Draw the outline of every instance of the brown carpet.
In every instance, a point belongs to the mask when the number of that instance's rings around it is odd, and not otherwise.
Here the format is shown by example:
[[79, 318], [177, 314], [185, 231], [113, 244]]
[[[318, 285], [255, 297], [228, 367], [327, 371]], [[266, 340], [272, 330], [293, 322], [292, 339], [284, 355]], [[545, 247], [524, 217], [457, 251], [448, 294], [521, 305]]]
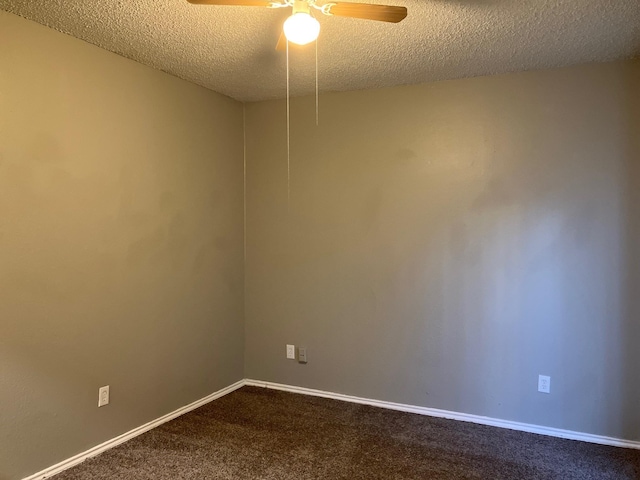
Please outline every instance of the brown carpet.
[[236, 480], [249, 479], [284, 480], [337, 479], [378, 479], [393, 480], [416, 479], [562, 479], [603, 480], [640, 479], [640, 451], [601, 446], [449, 420], [440, 419], [252, 387], [245, 387], [237, 391], [157, 428], [57, 476], [54, 480], [115, 479], [213, 479]]

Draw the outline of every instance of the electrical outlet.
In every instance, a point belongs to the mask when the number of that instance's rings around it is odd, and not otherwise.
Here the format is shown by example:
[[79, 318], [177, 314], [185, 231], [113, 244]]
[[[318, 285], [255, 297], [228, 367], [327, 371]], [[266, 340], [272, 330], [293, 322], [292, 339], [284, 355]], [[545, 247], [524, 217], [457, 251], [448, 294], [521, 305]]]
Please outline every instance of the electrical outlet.
[[550, 376], [539, 375], [538, 387], [538, 391], [544, 393], [550, 393]]
[[289, 359], [294, 359], [296, 358], [295, 353], [295, 346], [293, 345], [286, 345], [286, 358]]
[[109, 404], [109, 398], [110, 394], [109, 390], [109, 386], [104, 386], [99, 389], [99, 396], [98, 407], [101, 407]]
[[298, 352], [298, 362], [306, 364], [307, 362], [307, 351], [306, 347], [299, 347]]

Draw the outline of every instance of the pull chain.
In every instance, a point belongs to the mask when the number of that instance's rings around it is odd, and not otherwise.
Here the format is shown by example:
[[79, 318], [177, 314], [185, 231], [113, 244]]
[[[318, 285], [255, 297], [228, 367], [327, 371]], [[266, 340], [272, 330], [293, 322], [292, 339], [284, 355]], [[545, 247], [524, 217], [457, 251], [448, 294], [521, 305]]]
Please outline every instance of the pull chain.
[[289, 62], [289, 42], [287, 39], [286, 44], [286, 92], [287, 98], [286, 102], [287, 114], [287, 210], [289, 210], [290, 198], [290, 85]]
[[316, 127], [319, 123], [319, 89], [318, 84], [319, 86], [318, 77], [319, 76], [318, 69], [318, 43], [319, 39], [316, 39], [315, 44], [315, 86], [316, 118]]

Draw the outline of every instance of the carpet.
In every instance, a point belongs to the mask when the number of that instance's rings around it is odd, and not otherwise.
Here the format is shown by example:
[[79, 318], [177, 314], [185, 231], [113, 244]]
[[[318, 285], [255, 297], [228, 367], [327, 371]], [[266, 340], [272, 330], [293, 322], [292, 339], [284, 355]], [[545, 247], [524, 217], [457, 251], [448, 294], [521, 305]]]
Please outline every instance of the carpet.
[[243, 388], [129, 441], [56, 476], [55, 480], [137, 479], [298, 480], [341, 479], [347, 480], [472, 479], [640, 480], [640, 451], [598, 445], [401, 412], [254, 387]]

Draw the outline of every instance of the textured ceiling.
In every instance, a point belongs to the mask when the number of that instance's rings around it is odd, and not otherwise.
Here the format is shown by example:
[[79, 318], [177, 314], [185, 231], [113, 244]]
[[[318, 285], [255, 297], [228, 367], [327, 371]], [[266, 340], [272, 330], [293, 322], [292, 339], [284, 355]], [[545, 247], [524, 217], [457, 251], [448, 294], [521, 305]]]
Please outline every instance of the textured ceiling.
[[[341, 91], [398, 85], [628, 58], [640, 54], [640, 0], [374, 0], [368, 3], [384, 3], [407, 6], [408, 18], [398, 24], [322, 16], [319, 44], [320, 91]], [[242, 101], [254, 101], [285, 96], [285, 54], [273, 50], [288, 9], [275, 10], [255, 7], [216, 6], [195, 6], [181, 0], [0, 0], [0, 9], [26, 17], [104, 48]], [[314, 92], [315, 48], [309, 46], [291, 51], [291, 89], [294, 96]]]

